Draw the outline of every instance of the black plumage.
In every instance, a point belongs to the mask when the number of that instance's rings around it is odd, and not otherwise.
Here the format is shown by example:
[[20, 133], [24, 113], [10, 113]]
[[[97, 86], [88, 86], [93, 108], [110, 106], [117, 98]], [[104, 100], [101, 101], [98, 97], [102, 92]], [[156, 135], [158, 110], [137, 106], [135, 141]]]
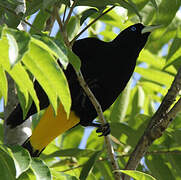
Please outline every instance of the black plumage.
[[[99, 102], [101, 106], [103, 111], [110, 107], [125, 87], [131, 76], [134, 70], [136, 64], [136, 60], [140, 52], [144, 46], [150, 33], [141, 34], [141, 32], [144, 27], [142, 24], [136, 24], [126, 29], [119, 34], [113, 41], [109, 42], [104, 42], [98, 39], [94, 38], [87, 38], [80, 40], [76, 41], [73, 46], [73, 52], [79, 56], [82, 64], [81, 69], [83, 75], [91, 90]], [[76, 76], [72, 76], [73, 69], [70, 65], [65, 72], [65, 74], [68, 80], [71, 94], [72, 96], [72, 108], [80, 118], [80, 124], [84, 126], [91, 125], [92, 120], [96, 118], [97, 114], [92, 104], [81, 88], [77, 80]]]
[[[134, 70], [136, 64], [136, 60], [140, 52], [146, 43], [150, 32], [141, 33], [145, 26], [139, 23], [129, 27], [121, 32], [113, 41], [109, 42], [104, 42], [96, 38], [87, 38], [75, 41], [72, 48], [73, 52], [80, 58], [81, 62], [81, 70], [84, 77], [87, 83], [102, 107], [103, 111], [110, 107], [125, 87], [131, 76]], [[80, 118], [80, 124], [84, 126], [96, 126], [91, 122], [98, 116], [92, 104], [80, 86], [75, 73], [73, 67], [69, 64], [67, 68], [64, 72], [66, 76], [69, 86], [71, 94], [72, 102], [71, 110]], [[8, 118], [7, 123], [13, 127], [17, 126], [23, 122], [23, 114], [20, 105], [18, 105]], [[47, 96], [36, 80], [35, 85], [35, 89], [37, 93], [38, 97], [40, 101], [40, 109], [46, 108], [50, 104]], [[36, 113], [36, 108], [33, 102], [32, 105], [28, 113], [26, 118], [35, 113]]]

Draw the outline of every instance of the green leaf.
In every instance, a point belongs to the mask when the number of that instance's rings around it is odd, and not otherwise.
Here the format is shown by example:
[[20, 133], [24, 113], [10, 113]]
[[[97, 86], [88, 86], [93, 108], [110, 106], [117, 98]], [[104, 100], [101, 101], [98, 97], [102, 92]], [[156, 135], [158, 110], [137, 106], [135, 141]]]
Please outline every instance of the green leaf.
[[[126, 4], [127, 3], [127, 5], [125, 7], [127, 7], [127, 9], [129, 9], [134, 12], [139, 17], [140, 22], [142, 22], [142, 16], [140, 15], [138, 8], [137, 8], [136, 4], [132, 0], [128, 0], [129, 3], [126, 2], [126, 1], [123, 2]], [[123, 6], [124, 7], [124, 6]]]
[[138, 107], [141, 109], [142, 108], [144, 104], [144, 100], [145, 96], [143, 89], [141, 86], [138, 86]]
[[150, 175], [149, 175], [145, 173], [133, 170], [120, 170], [121, 172], [128, 175], [136, 180], [157, 180], [155, 178]]
[[56, 157], [78, 157], [76, 158], [81, 157], [89, 157], [94, 153], [96, 152], [90, 149], [82, 149], [74, 148], [70, 148], [68, 149], [67, 149], [56, 151], [50, 154], [45, 156], [45, 158]]
[[135, 86], [131, 91], [130, 95], [130, 99], [127, 112], [129, 116], [129, 118], [130, 118], [128, 122], [130, 126], [130, 127], [134, 127], [135, 124], [138, 124], [138, 122], [135, 122], [135, 117], [139, 114], [141, 109], [138, 105], [139, 98], [138, 87], [139, 86]]
[[45, 35], [34, 35], [32, 39], [32, 41], [39, 45], [42, 48], [46, 50], [51, 54], [52, 54], [59, 59], [59, 60], [64, 68], [65, 70], [67, 66], [69, 61], [67, 57], [67, 49], [64, 43], [62, 42], [64, 41], [57, 41], [54, 39]]
[[36, 27], [36, 29], [38, 29], [41, 33], [42, 29], [43, 31], [46, 24], [47, 19], [50, 17], [50, 13], [46, 12], [47, 11], [40, 10], [36, 16], [32, 24], [32, 26], [29, 32], [31, 34], [35, 34], [38, 32], [32, 27]]
[[180, 56], [181, 50], [180, 46], [181, 44], [181, 29], [179, 28], [178, 27], [177, 33], [169, 49], [169, 50], [166, 60], [167, 61], [165, 66], [164, 69], [165, 69], [169, 66], [173, 64], [179, 63], [180, 64], [179, 62], [181, 58], [181, 54]]
[[[77, 72], [78, 71], [80, 70], [81, 62], [79, 58], [76, 54], [73, 53], [71, 49], [65, 46], [64, 45], [64, 44], [61, 33], [60, 32], [59, 30], [56, 35], [55, 43], [61, 48], [65, 47], [67, 49], [62, 49], [63, 52], [66, 52], [66, 55], [68, 59], [69, 63], [71, 63], [71, 64], [74, 68]], [[61, 63], [62, 65], [62, 62]]]
[[111, 128], [111, 132], [113, 136], [120, 140], [120, 142], [125, 144], [133, 146], [137, 141], [138, 137], [134, 134], [136, 134], [136, 131], [132, 128], [127, 125], [128, 124], [123, 123], [119, 123], [115, 122], [117, 123], [110, 123]]
[[37, 180], [43, 180], [41, 179], [46, 180], [50, 180], [52, 179], [51, 174], [49, 169], [42, 160], [37, 159], [33, 158], [35, 159], [32, 159], [31, 166], [31, 168], [35, 175]]
[[76, 5], [79, 6], [79, 5], [82, 6], [87, 6], [100, 8], [105, 7], [109, 5], [119, 5], [134, 12], [139, 18], [141, 20], [142, 18], [136, 6], [132, 1], [128, 0], [128, 2], [124, 0], [110, 0], [98, 1], [94, 2], [96, 1], [83, 0], [79, 0]]
[[37, 180], [36, 176], [30, 167], [26, 172], [22, 173], [18, 178], [18, 180]]
[[[11, 69], [11, 65], [9, 61], [9, 54], [8, 56], [9, 46], [8, 41], [6, 37], [6, 31], [10, 32], [9, 31], [9, 29], [5, 29], [7, 30], [3, 32], [2, 38], [0, 41], [0, 52], [1, 50], [0, 59], [0, 63], [3, 69], [7, 71], [14, 80], [18, 86], [25, 98], [26, 105], [28, 104], [29, 94], [30, 94], [36, 105], [37, 109], [39, 108], [39, 102], [35, 92], [33, 84], [29, 77], [29, 76], [24, 67], [25, 66], [22, 66], [20, 62], [16, 63]], [[28, 44], [28, 39], [26, 42], [26, 36], [25, 39], [25, 43], [26, 45], [18, 45], [19, 49], [19, 52], [21, 57], [25, 54], [27, 45]], [[21, 32], [19, 35], [17, 31], [17, 38], [19, 37], [19, 41], [21, 39], [19, 36], [20, 36]], [[23, 51], [23, 46], [26, 49], [24, 50]], [[22, 43], [21, 41], [20, 44]], [[25, 106], [24, 108], [26, 108]], [[16, 32], [15, 33], [16, 35]], [[23, 42], [23, 39], [22, 40]]]
[[14, 160], [16, 168], [16, 178], [18, 177], [29, 168], [31, 161], [30, 155], [29, 154], [25, 149], [20, 146], [10, 146], [12, 147], [8, 147], [10, 148], [12, 152], [12, 156]]
[[114, 174], [112, 173], [112, 169], [110, 167], [110, 162], [108, 161], [97, 161], [95, 165], [95, 168], [93, 169], [98, 169], [98, 172], [100, 172], [102, 178], [103, 175], [104, 180], [114, 180], [115, 178], [114, 179]]
[[7, 78], [6, 80], [6, 75], [1, 65], [0, 68], [0, 94], [3, 96], [5, 104], [6, 106], [7, 100], [7, 94], [8, 96], [7, 92], [8, 88]]
[[162, 72], [162, 71], [150, 68], [149, 67], [149, 71], [147, 68], [142, 68], [137, 66], [135, 70], [135, 71], [141, 75], [146, 79], [154, 82], [160, 84], [164, 85], [168, 87], [169, 87], [172, 82], [174, 78], [174, 77], [169, 74], [165, 72]]
[[152, 23], [155, 24], [161, 24], [167, 26], [171, 23], [177, 12], [181, 4], [181, 1], [175, 0], [170, 1], [164, 0], [162, 0], [160, 4], [159, 5], [158, 9], [158, 13], [156, 13], [156, 18], [154, 22]]
[[68, 39], [71, 41], [75, 36], [78, 32], [80, 28], [79, 19], [77, 17], [73, 16], [72, 16], [69, 21], [67, 25], [67, 31]]
[[86, 19], [95, 13], [99, 12], [96, 10], [98, 9], [93, 8], [89, 8], [91, 9], [88, 9], [84, 11], [83, 11], [80, 21], [80, 25], [82, 25]]
[[147, 0], [131, 0], [127, 1], [131, 4], [131, 2], [134, 3], [134, 7], [136, 7], [137, 11], [139, 11], [140, 12], [145, 6], [149, 1]]
[[[21, 91], [19, 87], [20, 86], [16, 86], [17, 94], [20, 105], [23, 111], [23, 119], [25, 119], [30, 107], [31, 107], [32, 103], [32, 97], [31, 99], [28, 95], [29, 99], [28, 97], [28, 103], [27, 100], [24, 95]], [[39, 107], [40, 106], [37, 106], [38, 108], [37, 108], [39, 112]]]
[[34, 42], [31, 42], [30, 45], [29, 53], [24, 56], [23, 61], [26, 66], [39, 82], [47, 94], [53, 107], [55, 112], [57, 111], [57, 98], [60, 99], [60, 100], [64, 107], [66, 113], [67, 113], [68, 116], [70, 111], [71, 101], [70, 94], [67, 81], [64, 74], [62, 70], [54, 59], [49, 53]]
[[38, 111], [39, 111], [39, 101], [37, 97], [36, 92], [35, 92], [33, 83], [30, 79], [29, 76], [22, 65], [19, 63], [17, 64], [9, 71], [8, 72], [12, 77], [18, 86], [19, 89], [24, 96], [26, 104], [27, 105], [22, 107], [24, 115], [27, 113], [25, 113], [27, 108], [28, 108], [29, 102], [29, 94], [30, 94], [35, 103], [36, 106]]
[[163, 155], [148, 155], [147, 157], [146, 155], [145, 162], [146, 164], [152, 174], [154, 174], [155, 178], [160, 179], [174, 179], [172, 172], [172, 170], [171, 170], [163, 157]]
[[181, 177], [181, 173], [179, 169], [180, 169], [180, 164], [181, 158], [179, 154], [167, 154], [166, 157], [170, 163], [171, 166], [170, 169], [171, 167], [173, 174], [174, 172], [174, 176], [180, 178]]
[[[53, 7], [56, 2], [57, 4], [57, 0], [50, 0], [46, 1], [48, 0], [43, 0], [43, 9], [47, 9], [49, 7]], [[61, 3], [63, 3], [62, 1]]]
[[69, 61], [76, 71], [79, 71], [81, 66], [81, 62], [78, 56], [69, 49], [68, 50], [68, 55]]
[[132, 81], [130, 80], [127, 85], [123, 92], [119, 95], [115, 102], [113, 106], [113, 108], [111, 112], [110, 117], [111, 122], [119, 122], [123, 121], [124, 117], [125, 119], [127, 108], [129, 103], [129, 99], [131, 87], [131, 83]]
[[148, 94], [150, 93], [150, 97], [151, 95], [150, 91], [151, 93], [153, 90], [153, 93], [162, 93], [160, 94], [165, 95], [167, 91], [167, 89], [165, 88], [162, 87], [164, 86], [161, 86], [155, 83], [147, 81], [142, 80], [141, 79], [140, 84], [143, 88], [147, 95]]
[[24, 31], [20, 31], [8, 28], [4, 30], [7, 37], [9, 45], [9, 59], [11, 66], [13, 66], [20, 60], [21, 60], [24, 55], [28, 50], [28, 46], [29, 44], [30, 38], [29, 34]]
[[[13, 13], [7, 10], [4, 10], [3, 15], [3, 22], [9, 27], [13, 28], [17, 28], [17, 27], [19, 24], [21, 19], [19, 18]], [[11, 9], [12, 11], [15, 9], [12, 8], [8, 8]]]
[[4, 119], [4, 112], [0, 112], [0, 119]]
[[108, 5], [112, 5], [116, 3], [120, 2], [120, 0], [111, 0], [97, 1], [95, 2], [87, 0], [79, 0], [76, 5], [79, 6], [85, 6], [96, 7], [100, 8], [98, 7], [104, 7]]
[[98, 137], [98, 134], [97, 134], [95, 129], [94, 129], [91, 134], [87, 140], [86, 148], [100, 150], [102, 150], [104, 143], [104, 138], [102, 138]]
[[[120, 28], [121, 30], [125, 28], [127, 26], [132, 25], [132, 23], [128, 20], [127, 19], [127, 15], [125, 14], [120, 14], [114, 11], [110, 11], [110, 12], [106, 14], [100, 18], [101, 22], [105, 23], [107, 26], [116, 27]], [[123, 21], [126, 21], [125, 24], [119, 23]], [[111, 37], [114, 38], [114, 37], [115, 36]]]
[[161, 70], [164, 66], [165, 64], [165, 60], [161, 58], [156, 56], [152, 53], [151, 53], [147, 50], [142, 50], [138, 58], [139, 61], [147, 63], [149, 67], [151, 65], [153, 67]]
[[53, 170], [51, 170], [52, 176], [55, 177], [55, 180], [78, 180], [78, 178], [74, 176], [72, 176], [68, 174], [62, 172], [58, 172]]
[[150, 66], [154, 68], [155, 69], [163, 70], [170, 73], [175, 75], [177, 72], [177, 71], [173, 66], [169, 66], [166, 70], [165, 65], [166, 62], [165, 59], [160, 57], [161, 56], [157, 56], [147, 50], [142, 50], [138, 58], [138, 62], [139, 61], [146, 63], [147, 63], [148, 66], [150, 67]]
[[159, 9], [158, 8], [156, 0], [151, 0], [152, 4], [155, 9]]
[[33, 14], [43, 7], [43, 0], [38, 0], [40, 1], [34, 0], [30, 1], [27, 1], [26, 4], [26, 11], [25, 15], [26, 17], [32, 14]]
[[6, 180], [15, 180], [16, 174], [16, 170], [14, 162], [12, 158], [5, 150], [6, 149], [1, 146], [0, 147], [0, 170], [1, 168], [0, 173], [0, 175], [1, 179]]
[[73, 128], [63, 134], [63, 137], [61, 143], [61, 148], [67, 149], [70, 148], [75, 148], [79, 146], [82, 139], [84, 133], [84, 129], [79, 126], [77, 126]]
[[91, 171], [93, 167], [93, 166], [95, 163], [95, 162], [102, 152], [100, 151], [98, 151], [94, 153], [90, 158], [84, 165], [80, 174], [79, 179], [82, 180], [86, 180], [86, 179]]

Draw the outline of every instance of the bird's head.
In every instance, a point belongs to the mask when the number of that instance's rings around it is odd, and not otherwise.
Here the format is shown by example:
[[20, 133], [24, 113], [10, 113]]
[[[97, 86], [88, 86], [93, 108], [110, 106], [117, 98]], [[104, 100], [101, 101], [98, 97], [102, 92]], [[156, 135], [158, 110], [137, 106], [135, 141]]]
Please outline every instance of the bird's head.
[[126, 45], [127, 45], [131, 48], [132, 47], [141, 50], [144, 46], [146, 43], [149, 36], [151, 32], [159, 27], [160, 26], [144, 26], [143, 24], [139, 23], [137, 24], [133, 24], [135, 25], [130, 26], [122, 31], [113, 41], [114, 42], [120, 43]]

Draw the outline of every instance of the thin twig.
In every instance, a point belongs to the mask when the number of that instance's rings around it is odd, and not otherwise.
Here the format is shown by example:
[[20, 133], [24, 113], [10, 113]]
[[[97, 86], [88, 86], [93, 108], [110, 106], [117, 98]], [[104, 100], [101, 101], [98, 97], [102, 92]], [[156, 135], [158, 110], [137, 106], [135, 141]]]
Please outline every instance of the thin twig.
[[[106, 124], [106, 121], [103, 115], [102, 109], [99, 103], [95, 97], [94, 95], [89, 88], [82, 75], [81, 71], [77, 72], [78, 71], [75, 71], [80, 84], [91, 101], [96, 110], [97, 113], [102, 124]], [[109, 158], [111, 162], [112, 170], [113, 168], [115, 178], [116, 180], [120, 180], [121, 176], [121, 173], [115, 170], [119, 170], [119, 167], [116, 159], [115, 156], [114, 150], [110, 140], [109, 136], [106, 136], [105, 138], [105, 142]], [[57, 9], [56, 10], [56, 16], [57, 20], [59, 23], [60, 28], [62, 28], [62, 23], [60, 17], [59, 17]], [[62, 33], [65, 39], [69, 39], [66, 37], [65, 37], [66, 35], [64, 31], [62, 31]], [[71, 46], [68, 42], [67, 44], [70, 49], [71, 47]], [[109, 11], [114, 8], [112, 7]], [[107, 10], [106, 12], [108, 12]]]
[[63, 27], [64, 31], [66, 30], [66, 27], [71, 17], [73, 10], [77, 3], [77, 0], [74, 0], [74, 1], [71, 7], [70, 8], [68, 15], [66, 19]]
[[60, 31], [63, 32], [63, 24], [59, 16], [59, 11], [58, 13], [59, 9], [59, 8], [54, 7], [56, 8], [54, 8], [56, 19], [59, 25]]
[[[93, 105], [96, 110], [97, 113], [102, 124], [106, 124], [107, 123], [104, 117], [101, 106], [97, 100], [94, 95], [89, 88], [83, 77], [81, 72], [77, 72], [77, 76], [80, 84], [86, 93]], [[114, 172], [115, 178], [116, 180], [120, 180], [121, 176], [120, 172], [119, 172], [115, 170], [119, 170], [119, 167], [117, 161], [115, 157], [115, 155], [113, 147], [111, 143], [111, 140], [109, 136], [105, 136], [105, 142], [106, 146], [110, 161], [111, 161], [111, 165]]]
[[76, 35], [70, 43], [71, 44], [73, 44], [76, 39], [84, 32], [92, 25], [104, 15], [108, 13], [110, 11], [116, 6], [114, 5], [112, 6], [104, 12], [101, 14], [91, 22], [83, 29]]
[[59, 11], [58, 13], [59, 9], [60, 8], [55, 7], [54, 10], [56, 19], [59, 25], [60, 30], [62, 34], [65, 44], [69, 47], [70, 47], [70, 44], [66, 33], [63, 29], [63, 24], [59, 15]]
[[66, 4], [64, 11], [62, 22], [64, 23], [65, 21], [65, 17], [67, 10], [67, 6]]

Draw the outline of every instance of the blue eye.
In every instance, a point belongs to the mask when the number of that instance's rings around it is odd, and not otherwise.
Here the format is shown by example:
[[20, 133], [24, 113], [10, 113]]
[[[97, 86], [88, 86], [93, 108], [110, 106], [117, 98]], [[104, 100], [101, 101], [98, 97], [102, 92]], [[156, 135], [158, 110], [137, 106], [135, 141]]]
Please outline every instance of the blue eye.
[[136, 31], [136, 27], [132, 26], [130, 29], [133, 31]]

